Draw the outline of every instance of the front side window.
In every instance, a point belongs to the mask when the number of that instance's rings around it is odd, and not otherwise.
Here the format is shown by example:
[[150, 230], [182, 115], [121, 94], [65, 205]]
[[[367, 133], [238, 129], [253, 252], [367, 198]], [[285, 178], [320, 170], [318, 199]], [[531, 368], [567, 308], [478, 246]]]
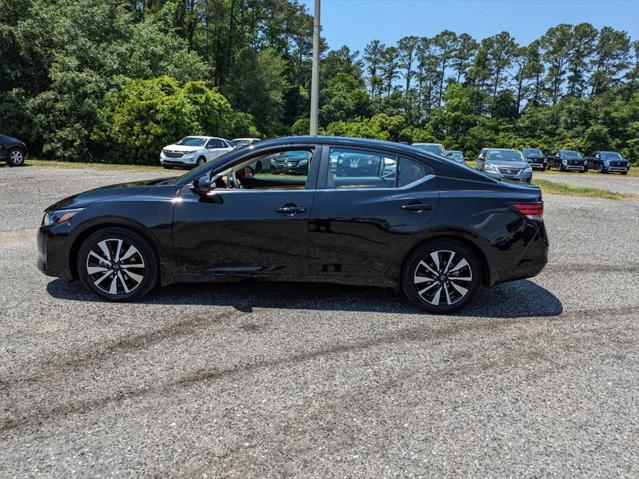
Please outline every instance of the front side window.
[[231, 184], [235, 180], [241, 189], [251, 190], [278, 189], [304, 189], [308, 179], [309, 169], [313, 156], [313, 149], [295, 149], [265, 154], [246, 160], [230, 169], [217, 175], [215, 179], [218, 185], [218, 178], [222, 179], [219, 186], [225, 187], [226, 183], [225, 177], [231, 177]]

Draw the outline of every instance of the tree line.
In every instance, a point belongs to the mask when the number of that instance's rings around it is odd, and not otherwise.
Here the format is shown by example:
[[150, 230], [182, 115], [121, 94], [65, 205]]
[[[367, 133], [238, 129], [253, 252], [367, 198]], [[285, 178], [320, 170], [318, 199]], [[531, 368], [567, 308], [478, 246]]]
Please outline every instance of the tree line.
[[[67, 160], [155, 163], [160, 147], [188, 134], [267, 137], [308, 133], [312, 45], [312, 16], [295, 0], [0, 0], [0, 132], [22, 137], [42, 157]], [[506, 31], [482, 39], [445, 30], [431, 37], [407, 36], [390, 46], [373, 39], [361, 53], [344, 46], [331, 51], [322, 41], [320, 105], [321, 133], [407, 141], [436, 141], [471, 155], [484, 146], [596, 149], [619, 150], [636, 163], [639, 158], [639, 43], [626, 33], [607, 26], [598, 29], [587, 23], [556, 25], [528, 45], [521, 45]]]

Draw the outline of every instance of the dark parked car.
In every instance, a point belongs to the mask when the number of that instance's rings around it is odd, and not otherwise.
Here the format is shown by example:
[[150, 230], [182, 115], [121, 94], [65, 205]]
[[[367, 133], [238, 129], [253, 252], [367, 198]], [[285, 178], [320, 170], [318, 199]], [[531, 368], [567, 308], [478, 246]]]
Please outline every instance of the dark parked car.
[[533, 169], [539, 169], [544, 170], [548, 168], [548, 160], [542, 150], [538, 148], [522, 148], [522, 154], [523, 156]]
[[[297, 175], [306, 174], [308, 170], [308, 166], [310, 158], [310, 153], [303, 151], [283, 151], [268, 158], [270, 165], [270, 172], [273, 174], [292, 174]], [[264, 164], [263, 160], [257, 162], [257, 165]]]
[[24, 163], [28, 155], [28, 150], [24, 142], [18, 139], [8, 136], [0, 135], [0, 161], [4, 161], [10, 166], [22, 166]]
[[522, 155], [518, 150], [499, 148], [484, 148], [476, 163], [475, 168], [492, 177], [530, 183], [532, 178], [532, 167], [524, 159]]
[[586, 158], [589, 168], [596, 170], [600, 173], [606, 173], [617, 172], [625, 175], [628, 173], [630, 166], [630, 162], [622, 157], [618, 152], [606, 151], [594, 151]]
[[588, 171], [588, 165], [587, 160], [583, 158], [579, 152], [575, 150], [559, 150], [548, 157], [548, 169], [555, 168], [561, 171], [575, 171], [584, 172]]
[[[450, 313], [466, 305], [482, 286], [538, 275], [548, 260], [548, 242], [542, 218], [543, 206], [540, 188], [495, 180], [462, 165], [397, 143], [334, 137], [293, 137], [259, 142], [251, 148], [237, 149], [178, 178], [137, 182], [96, 189], [64, 199], [47, 208], [38, 236], [38, 266], [47, 275], [80, 279], [84, 286], [101, 298], [119, 301], [140, 298], [157, 286], [180, 282], [250, 278], [254, 279], [318, 281], [400, 288], [413, 303], [432, 313]], [[250, 166], [265, 156], [294, 151], [312, 157], [306, 175], [295, 176], [252, 175]], [[377, 176], [336, 176], [331, 169], [331, 156], [344, 154], [374, 156], [384, 167]]]

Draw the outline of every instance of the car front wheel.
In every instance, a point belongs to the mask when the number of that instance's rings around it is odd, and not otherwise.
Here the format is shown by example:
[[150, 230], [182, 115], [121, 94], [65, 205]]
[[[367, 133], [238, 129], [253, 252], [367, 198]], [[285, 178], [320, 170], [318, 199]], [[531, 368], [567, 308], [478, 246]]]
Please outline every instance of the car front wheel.
[[480, 286], [481, 270], [479, 261], [475, 253], [460, 241], [443, 239], [431, 241], [419, 247], [410, 255], [405, 264], [403, 272], [402, 283], [404, 293], [413, 304], [431, 313], [438, 314], [446, 314], [454, 312], [462, 308], [473, 298]]
[[11, 148], [8, 152], [8, 164], [13, 167], [20, 166], [24, 164], [25, 159], [25, 155], [23, 150], [19, 148]]
[[81, 245], [77, 259], [77, 269], [79, 277], [86, 288], [101, 298], [113, 301], [124, 301], [141, 298], [153, 289], [158, 281], [158, 263], [155, 255], [149, 243], [137, 234], [124, 228], [112, 227], [97, 231], [89, 236]]

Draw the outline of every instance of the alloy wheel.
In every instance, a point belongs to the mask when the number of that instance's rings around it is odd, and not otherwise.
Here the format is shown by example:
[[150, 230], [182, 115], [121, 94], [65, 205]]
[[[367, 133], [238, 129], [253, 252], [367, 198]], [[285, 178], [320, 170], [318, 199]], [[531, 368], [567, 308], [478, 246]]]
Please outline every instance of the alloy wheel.
[[22, 164], [24, 160], [24, 154], [19, 149], [15, 149], [11, 151], [10, 156], [10, 161], [13, 166], [18, 166]]
[[134, 245], [121, 238], [109, 238], [98, 242], [88, 253], [86, 261], [86, 270], [88, 278], [96, 288], [107, 294], [116, 296], [131, 293], [137, 289], [144, 279], [146, 266], [142, 254]]
[[438, 250], [433, 252], [427, 257], [418, 262], [413, 275], [413, 281], [419, 297], [424, 301], [434, 306], [449, 306], [459, 302], [466, 297], [473, 279], [473, 272], [468, 260], [463, 256], [450, 250]]

